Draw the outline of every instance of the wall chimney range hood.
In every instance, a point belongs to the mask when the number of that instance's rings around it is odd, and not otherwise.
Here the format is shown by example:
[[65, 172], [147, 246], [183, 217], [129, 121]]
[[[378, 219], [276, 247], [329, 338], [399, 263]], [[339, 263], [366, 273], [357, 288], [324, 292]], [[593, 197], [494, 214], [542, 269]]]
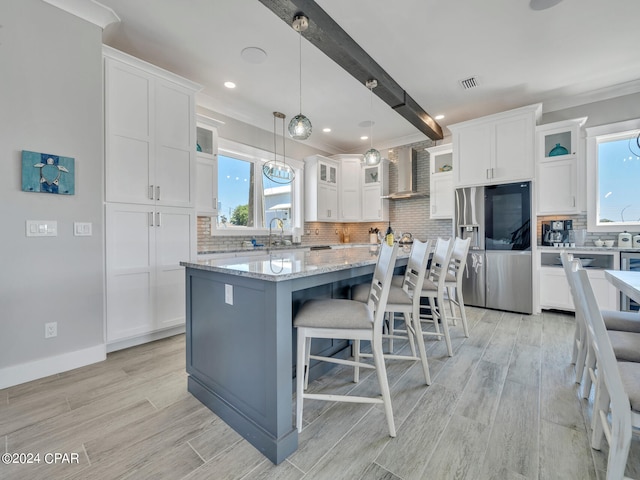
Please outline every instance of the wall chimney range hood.
[[412, 148], [407, 147], [399, 150], [396, 164], [398, 172], [398, 183], [396, 192], [382, 197], [382, 198], [394, 200], [425, 197], [429, 195], [417, 191], [417, 152]]

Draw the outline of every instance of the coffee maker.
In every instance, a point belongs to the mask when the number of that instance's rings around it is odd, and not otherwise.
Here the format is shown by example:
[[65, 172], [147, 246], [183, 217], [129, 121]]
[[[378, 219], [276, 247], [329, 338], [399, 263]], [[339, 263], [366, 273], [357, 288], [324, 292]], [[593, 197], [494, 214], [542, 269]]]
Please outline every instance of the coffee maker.
[[573, 220], [554, 220], [552, 221], [542, 223], [542, 244], [548, 246], [553, 246], [556, 244], [575, 243], [573, 231]]

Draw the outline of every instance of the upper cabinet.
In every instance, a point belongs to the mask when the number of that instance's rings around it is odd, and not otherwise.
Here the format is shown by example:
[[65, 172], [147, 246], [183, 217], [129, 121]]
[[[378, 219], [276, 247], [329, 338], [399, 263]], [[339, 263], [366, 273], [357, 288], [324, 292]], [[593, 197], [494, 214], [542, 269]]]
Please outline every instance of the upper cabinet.
[[453, 157], [453, 149], [452, 144], [447, 144], [428, 148], [430, 168], [430, 218], [453, 218], [454, 212]]
[[566, 214], [577, 214], [584, 209], [584, 192], [580, 190], [579, 185], [584, 185], [585, 168], [584, 164], [582, 128], [588, 117], [584, 117], [575, 119], [543, 125], [536, 127], [536, 155], [537, 215]]
[[388, 160], [382, 160], [380, 164], [375, 166], [363, 166], [363, 155], [345, 155], [333, 155], [330, 159], [316, 154], [305, 159], [305, 221], [350, 222], [386, 221], [388, 217], [388, 201], [381, 197], [388, 193]]
[[195, 92], [199, 89], [198, 85], [104, 45], [103, 50], [105, 61], [105, 145], [106, 167], [106, 201], [153, 205], [167, 205], [191, 207], [195, 204]]
[[338, 221], [338, 173], [339, 163], [335, 160], [330, 159], [319, 155], [315, 155], [305, 159], [305, 187], [304, 191], [305, 203], [305, 221]]
[[203, 216], [216, 216], [218, 212], [217, 189], [218, 164], [217, 160], [218, 146], [218, 127], [225, 123], [200, 115], [197, 116], [196, 139], [196, 210], [198, 215]]
[[331, 158], [339, 160], [339, 167], [340, 177], [338, 202], [339, 200], [339, 217], [340, 221], [351, 221], [356, 222], [361, 220], [362, 210], [362, 179], [363, 175], [362, 166], [362, 155], [336, 155]]
[[374, 221], [388, 221], [389, 200], [381, 198], [389, 193], [388, 186], [389, 160], [383, 158], [377, 166], [362, 166], [363, 173], [360, 177], [362, 190], [362, 210], [361, 221], [369, 222]]
[[453, 135], [453, 177], [455, 187], [503, 183], [532, 179], [534, 175], [535, 126], [541, 114], [541, 103], [528, 106], [448, 126]]

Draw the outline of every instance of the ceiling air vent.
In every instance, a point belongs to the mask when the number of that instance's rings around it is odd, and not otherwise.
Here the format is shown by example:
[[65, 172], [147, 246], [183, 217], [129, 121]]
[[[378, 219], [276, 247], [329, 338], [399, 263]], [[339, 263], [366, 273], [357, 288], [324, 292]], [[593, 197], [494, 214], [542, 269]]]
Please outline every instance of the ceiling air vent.
[[470, 77], [459, 81], [460, 85], [466, 90], [474, 88], [478, 86], [478, 82], [476, 78], [477, 77]]

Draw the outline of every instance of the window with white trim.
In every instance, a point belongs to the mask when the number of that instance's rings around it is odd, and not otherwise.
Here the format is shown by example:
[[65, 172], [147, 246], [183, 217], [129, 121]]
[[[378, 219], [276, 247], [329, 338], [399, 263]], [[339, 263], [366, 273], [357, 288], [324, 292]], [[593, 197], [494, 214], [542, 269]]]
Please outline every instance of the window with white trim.
[[587, 209], [588, 231], [619, 232], [640, 226], [640, 197], [636, 194], [640, 183], [640, 119], [589, 128], [587, 130]]
[[294, 169], [295, 175], [293, 182], [285, 185], [275, 183], [263, 175], [262, 166], [268, 161], [273, 159], [273, 153], [224, 139], [220, 139], [217, 159], [218, 163], [218, 183], [217, 187], [218, 213], [212, 226], [212, 235], [249, 235], [266, 233], [272, 220], [276, 218], [283, 220], [285, 232], [302, 224], [301, 212], [297, 206], [301, 204], [301, 187], [303, 163], [287, 158], [287, 163]]

